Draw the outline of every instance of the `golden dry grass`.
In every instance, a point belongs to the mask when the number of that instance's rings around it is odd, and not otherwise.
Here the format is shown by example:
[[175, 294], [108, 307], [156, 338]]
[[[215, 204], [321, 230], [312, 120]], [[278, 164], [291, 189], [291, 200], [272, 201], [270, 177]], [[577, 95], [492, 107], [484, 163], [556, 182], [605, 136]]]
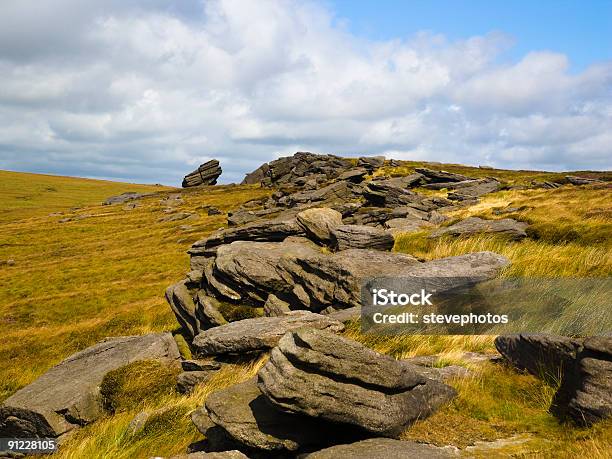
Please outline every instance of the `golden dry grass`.
[[[63, 358], [107, 336], [177, 329], [177, 324], [163, 298], [164, 288], [181, 278], [188, 269], [188, 258], [185, 252], [191, 243], [225, 224], [225, 216], [206, 216], [205, 206], [213, 205], [225, 212], [250, 199], [270, 193], [253, 186], [224, 186], [183, 192], [178, 210], [196, 211], [201, 217], [196, 221], [160, 222], [165, 205], [159, 201], [177, 190], [67, 178], [0, 172], [0, 260], [15, 259], [15, 266], [0, 265], [0, 353], [3, 363], [0, 369], [0, 402]], [[530, 190], [502, 191], [484, 198], [480, 204], [450, 215], [455, 220], [472, 214], [493, 219], [492, 209], [510, 204], [526, 208], [511, 216], [531, 222], [536, 238], [513, 244], [497, 238], [478, 237], [452, 240], [428, 240], [425, 233], [402, 235], [394, 248], [427, 259], [490, 249], [508, 256], [514, 263], [504, 275], [541, 276], [610, 276], [610, 191], [579, 189], [569, 186], [554, 191]], [[505, 452], [520, 457], [608, 457], [612, 425], [606, 422], [587, 430], [558, 424], [546, 411], [553, 389], [535, 378], [498, 366], [472, 367], [474, 376], [452, 382], [460, 397], [431, 418], [418, 423], [405, 433], [406, 438], [465, 447], [480, 439], [489, 441], [514, 435], [530, 434], [529, 443]], [[228, 367], [189, 396], [149, 391], [147, 384], [161, 381], [170, 374], [147, 367], [149, 378], [140, 378], [137, 367], [130, 383], [116, 392], [117, 412], [73, 434], [55, 458], [139, 458], [183, 453], [189, 443], [202, 439], [189, 419], [190, 412], [201, 405], [212, 391], [247, 379], [256, 373], [263, 360]], [[344, 334], [397, 358], [438, 353], [449, 363], [457, 363], [459, 351], [493, 352], [492, 337], [439, 336], [381, 337], [362, 335], [354, 323]], [[461, 166], [443, 166], [448, 170], [476, 175], [502, 174], [505, 180], [526, 183], [532, 179], [551, 179], [550, 174], [466, 169]], [[126, 191], [157, 191], [156, 195], [142, 199], [136, 209], [126, 210], [123, 205], [101, 206], [103, 198]], [[143, 432], [133, 436], [127, 431], [130, 420], [141, 410], [153, 413]], [[390, 171], [396, 174], [410, 172], [414, 164]], [[59, 223], [60, 218], [84, 216], [81, 220]], [[64, 212], [61, 216], [48, 216], [52, 212]], [[152, 393], [154, 397], [134, 395]]]

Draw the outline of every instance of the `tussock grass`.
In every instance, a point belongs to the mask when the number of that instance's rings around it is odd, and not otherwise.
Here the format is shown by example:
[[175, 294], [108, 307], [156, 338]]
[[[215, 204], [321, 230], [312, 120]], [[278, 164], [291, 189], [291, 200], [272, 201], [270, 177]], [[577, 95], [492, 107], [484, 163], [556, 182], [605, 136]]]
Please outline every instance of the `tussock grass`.
[[[252, 199], [258, 199], [271, 193], [254, 186], [224, 186], [181, 191], [182, 201], [174, 205], [178, 211], [197, 212], [199, 220], [161, 223], [166, 204], [159, 201], [180, 190], [68, 178], [0, 172], [0, 260], [15, 259], [15, 266], [0, 265], [0, 401], [27, 384], [59, 361], [107, 336], [141, 334], [153, 331], [177, 331], [177, 324], [162, 296], [166, 287], [181, 278], [188, 269], [187, 249], [192, 242], [225, 225], [225, 215], [206, 216], [206, 206], [215, 206], [225, 213]], [[492, 213], [498, 207], [520, 207], [520, 211], [505, 215], [531, 223], [531, 238], [515, 243], [492, 237], [477, 236], [463, 239], [428, 240], [426, 232], [404, 234], [397, 239], [395, 250], [430, 259], [489, 249], [509, 257], [513, 263], [503, 276], [610, 276], [610, 190], [566, 186], [556, 190], [505, 190], [485, 197], [478, 205], [449, 214], [454, 221], [472, 215], [488, 218], [503, 218]], [[464, 447], [478, 440], [492, 440], [527, 434], [532, 438], [526, 445], [502, 452], [522, 457], [606, 457], [611, 449], [612, 425], [609, 421], [585, 430], [559, 423], [546, 411], [555, 387], [505, 367], [488, 364], [481, 367], [466, 365], [475, 372], [471, 378], [450, 382], [459, 391], [459, 397], [432, 417], [417, 423], [404, 434], [405, 438]], [[155, 455], [170, 456], [184, 452], [189, 444], [202, 439], [188, 416], [203, 404], [210, 392], [252, 378], [266, 358], [226, 367], [187, 397], [172, 391], [172, 370], [145, 363], [109, 375], [105, 387], [116, 412], [72, 434], [54, 458], [146, 458]], [[343, 334], [396, 358], [440, 353], [443, 364], [463, 364], [459, 358], [462, 351], [493, 352], [493, 336], [418, 336], [386, 337], [361, 335], [358, 324], [352, 323]], [[467, 168], [463, 166], [428, 165], [473, 176], [497, 176], [510, 185], [559, 178], [559, 174]], [[106, 197], [128, 191], [153, 191], [157, 194], [140, 200], [136, 209], [126, 210], [123, 205], [100, 206]], [[142, 432], [130, 435], [128, 425], [140, 410], [151, 414]], [[389, 172], [397, 175], [409, 173], [418, 163], [405, 163]], [[175, 334], [184, 356], [190, 356], [185, 341]], [[162, 390], [151, 397], [149, 384], [154, 384]], [[84, 218], [59, 224], [64, 217]], [[62, 216], [48, 216], [53, 212], [62, 212]]]

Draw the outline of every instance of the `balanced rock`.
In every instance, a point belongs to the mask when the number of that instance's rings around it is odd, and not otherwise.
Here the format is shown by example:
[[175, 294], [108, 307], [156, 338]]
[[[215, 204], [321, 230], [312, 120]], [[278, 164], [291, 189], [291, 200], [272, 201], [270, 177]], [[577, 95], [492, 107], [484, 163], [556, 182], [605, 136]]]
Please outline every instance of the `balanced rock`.
[[404, 459], [408, 458], [429, 459], [444, 459], [453, 458], [458, 456], [453, 449], [438, 447], [431, 445], [399, 440], [388, 438], [372, 438], [349, 444], [338, 445], [305, 455], [303, 459], [335, 459], [339, 458], [364, 459]]
[[219, 176], [221, 175], [222, 171], [218, 161], [213, 159], [201, 165], [194, 171], [185, 176], [182, 183], [183, 188], [205, 185], [215, 185]]
[[99, 418], [104, 412], [100, 388], [103, 379], [108, 372], [137, 361], [154, 359], [172, 361], [179, 360], [179, 352], [173, 336], [169, 333], [160, 333], [140, 336], [109, 338], [69, 357], [48, 371], [32, 383], [18, 391], [0, 405], [0, 437], [57, 437], [74, 429], [92, 422]]
[[397, 436], [416, 420], [426, 418], [456, 395], [455, 389], [425, 377], [414, 366], [396, 361], [389, 357], [377, 353], [358, 343], [322, 330], [303, 328], [286, 334], [272, 351], [270, 359], [258, 373], [258, 387], [272, 404], [283, 410], [343, 424], [350, 424], [377, 435]]
[[314, 313], [307, 311], [291, 311], [281, 316], [273, 317], [261, 317], [241, 320], [207, 330], [196, 336], [193, 342], [193, 347], [198, 355], [241, 354], [266, 350], [275, 346], [283, 335], [288, 331], [306, 326], [338, 332], [344, 330], [344, 325], [340, 322], [324, 315]]
[[342, 214], [335, 210], [328, 208], [312, 208], [303, 211], [297, 214], [297, 221], [299, 225], [310, 237], [319, 242], [326, 244], [330, 242], [332, 238], [332, 231], [342, 225]]
[[513, 240], [521, 239], [527, 236], [526, 229], [529, 225], [526, 223], [517, 221], [511, 218], [496, 220], [486, 220], [476, 217], [470, 217], [466, 219], [447, 227], [441, 228], [431, 233], [429, 237], [434, 238], [445, 236], [467, 236], [484, 233], [492, 233], [505, 236]]

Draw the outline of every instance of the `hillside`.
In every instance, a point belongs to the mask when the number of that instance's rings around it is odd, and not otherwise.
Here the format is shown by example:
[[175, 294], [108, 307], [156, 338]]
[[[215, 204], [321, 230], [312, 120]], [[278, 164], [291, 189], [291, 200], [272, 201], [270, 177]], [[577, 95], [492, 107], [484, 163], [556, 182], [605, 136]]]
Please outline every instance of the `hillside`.
[[[227, 225], [227, 213], [238, 210], [242, 204], [270, 196], [274, 190], [254, 185], [231, 185], [186, 189], [179, 189], [0, 171], [0, 352], [4, 364], [0, 370], [0, 402], [68, 356], [108, 336], [139, 335], [153, 331], [179, 331], [178, 324], [163, 296], [165, 288], [183, 278], [190, 265], [186, 250], [198, 240]], [[496, 211], [509, 207], [516, 209], [504, 215], [529, 224], [529, 237], [515, 243], [489, 234], [456, 239], [430, 239], [429, 228], [396, 236], [394, 250], [427, 260], [487, 250], [506, 256], [513, 264], [502, 276], [551, 277], [606, 277], [612, 273], [612, 228], [609, 187], [593, 185], [579, 187], [567, 184], [553, 190], [531, 185], [533, 181], [562, 181], [565, 174], [471, 168], [464, 166], [401, 162], [378, 169], [373, 175], [406, 176], [424, 165], [474, 177], [496, 176], [505, 186], [480, 198], [480, 202], [448, 212], [446, 226], [470, 216], [497, 219]], [[608, 420], [589, 428], [566, 427], [547, 412], [555, 388], [529, 375], [519, 374], [499, 365], [488, 364], [473, 369], [473, 377], [451, 382], [460, 396], [427, 420], [417, 422], [402, 438], [465, 448], [476, 440], [489, 442], [516, 437], [524, 440], [498, 445], [504, 453], [575, 457], [579, 456], [606, 457], [609, 451], [612, 426]], [[186, 397], [173, 392], [175, 374], [157, 366], [133, 366], [113, 390], [117, 410], [112, 414], [75, 433], [55, 457], [145, 457], [183, 453], [189, 444], [202, 438], [188, 417], [213, 390], [246, 380], [260, 368], [265, 359], [255, 358], [224, 367], [213, 379]], [[493, 353], [493, 336], [374, 337], [362, 335], [354, 322], [343, 334], [396, 358], [442, 353], [444, 365], [458, 362], [462, 351]], [[144, 409], [154, 413], [143, 431], [131, 437], [128, 432], [129, 420]], [[112, 205], [101, 205], [105, 198], [125, 192], [152, 193], [140, 199]], [[415, 189], [427, 196], [442, 196], [446, 190]], [[610, 173], [571, 173], [610, 180]], [[209, 207], [218, 208], [222, 213], [209, 215]]]

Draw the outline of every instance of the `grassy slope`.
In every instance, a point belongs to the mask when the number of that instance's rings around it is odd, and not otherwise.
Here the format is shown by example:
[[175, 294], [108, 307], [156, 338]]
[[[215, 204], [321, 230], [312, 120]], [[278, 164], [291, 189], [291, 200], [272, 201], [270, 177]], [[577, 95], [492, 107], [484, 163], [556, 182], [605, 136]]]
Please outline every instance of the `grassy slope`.
[[[15, 266], [0, 266], [0, 352], [4, 363], [0, 368], [0, 401], [62, 359], [106, 336], [176, 329], [176, 323], [163, 298], [164, 287], [181, 278], [188, 267], [187, 249], [194, 240], [225, 224], [225, 216], [207, 216], [201, 206], [214, 205], [226, 211], [247, 200], [267, 193], [253, 186], [220, 187], [185, 192], [180, 210], [194, 210], [202, 216], [198, 222], [160, 223], [163, 205], [159, 202], [171, 189], [141, 200], [141, 207], [126, 211], [122, 205], [100, 207], [99, 202], [110, 194], [147, 189], [137, 185], [0, 172], [0, 260], [15, 259]], [[475, 215], [491, 217], [491, 208], [510, 205], [534, 207], [512, 216], [531, 221], [538, 239], [510, 244], [499, 239], [474, 237], [466, 240], [427, 241], [425, 232], [399, 238], [395, 248], [427, 259], [479, 250], [495, 250], [513, 259], [510, 274], [534, 276], [610, 275], [610, 190], [578, 190], [570, 186], [557, 190], [503, 191], [485, 198], [479, 206], [457, 212], [453, 218]], [[463, 447], [476, 439], [489, 440], [527, 433], [533, 436], [526, 448], [537, 456], [580, 456], [605, 457], [610, 447], [612, 423], [605, 423], [588, 430], [565, 427], [545, 412], [554, 390], [536, 379], [495, 365], [476, 370], [475, 377], [453, 383], [461, 395], [435, 416], [417, 424], [406, 433], [406, 437]], [[118, 412], [79, 431], [64, 447], [58, 457], [143, 457], [181, 453], [189, 443], [201, 438], [189, 420], [189, 412], [200, 405], [211, 390], [244, 380], [255, 373], [262, 361], [255, 361], [222, 372], [187, 398], [171, 393], [160, 395], [149, 388], [170, 377], [168, 371], [130, 368], [131, 387], [117, 387]], [[345, 333], [378, 350], [400, 357], [441, 352], [452, 362], [460, 350], [491, 351], [492, 337], [436, 337], [378, 338], [363, 336], [355, 325]], [[476, 175], [495, 175], [516, 183], [553, 178], [545, 174], [444, 167], [448, 170]], [[144, 432], [132, 437], [126, 432], [130, 419], [142, 409], [154, 412]], [[66, 216], [92, 215], [86, 219], [60, 224], [49, 212], [64, 211]], [[408, 174], [416, 162], [387, 172]], [[197, 228], [187, 232], [179, 228], [186, 223]], [[73, 211], [66, 210], [76, 206], [84, 208]], [[586, 215], [593, 208], [602, 210]]]

